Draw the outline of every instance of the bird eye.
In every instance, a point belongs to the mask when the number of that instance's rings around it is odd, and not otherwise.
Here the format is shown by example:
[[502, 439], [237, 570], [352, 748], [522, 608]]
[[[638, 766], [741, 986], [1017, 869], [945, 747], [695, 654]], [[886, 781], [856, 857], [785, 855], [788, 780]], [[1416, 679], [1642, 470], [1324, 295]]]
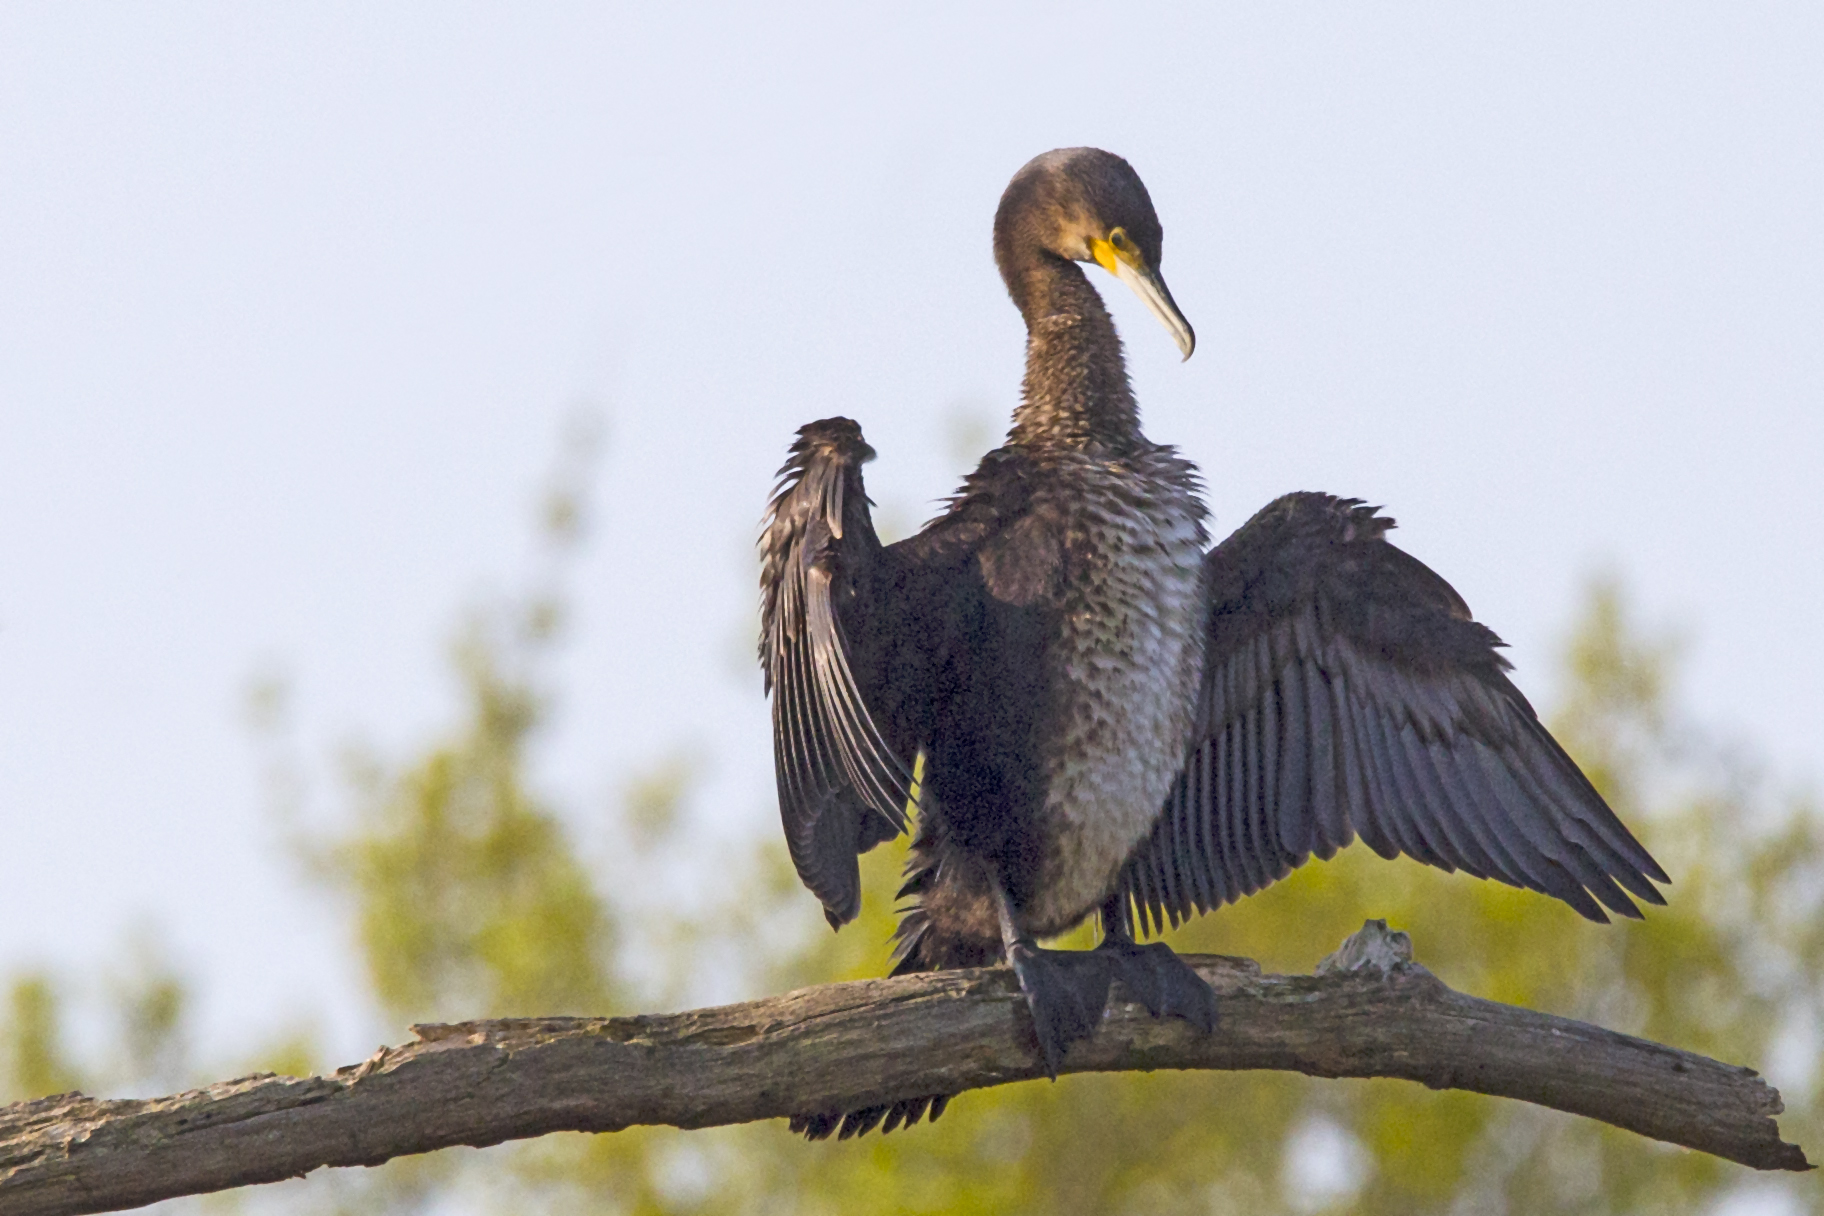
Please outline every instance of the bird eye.
[[1115, 248], [1124, 252], [1132, 252], [1135, 247], [1133, 243], [1126, 233], [1124, 228], [1116, 227], [1109, 232], [1108, 240]]

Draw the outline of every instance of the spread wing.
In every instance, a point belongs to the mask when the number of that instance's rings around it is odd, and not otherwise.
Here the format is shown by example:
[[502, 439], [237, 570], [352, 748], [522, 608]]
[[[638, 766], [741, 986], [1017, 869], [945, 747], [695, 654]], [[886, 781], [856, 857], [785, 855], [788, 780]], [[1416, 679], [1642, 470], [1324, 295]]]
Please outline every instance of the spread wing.
[[852, 420], [834, 417], [801, 428], [763, 522], [761, 662], [772, 701], [776, 779], [784, 830], [795, 867], [807, 887], [820, 899], [833, 926], [854, 919], [861, 899], [857, 855], [904, 830], [909, 778], [905, 764], [878, 730], [856, 677], [856, 647], [850, 636], [859, 624], [880, 630], [887, 624], [879, 610], [884, 555], [869, 515], [860, 466], [875, 455]]
[[1554, 895], [1591, 920], [1607, 921], [1603, 908], [1638, 919], [1630, 894], [1653, 904], [1665, 901], [1649, 880], [1670, 881], [1540, 722], [1506, 672], [1497, 635], [1472, 619], [1466, 605], [1441, 577], [1383, 539], [1392, 522], [1356, 501], [1303, 492], [1274, 501], [1205, 558], [1211, 596], [1206, 667], [1187, 764], [1148, 838], [1122, 872], [1121, 907], [1130, 900], [1151, 929], [1258, 891], [1315, 855], [1326, 859], [1359, 835], [1372, 849]]

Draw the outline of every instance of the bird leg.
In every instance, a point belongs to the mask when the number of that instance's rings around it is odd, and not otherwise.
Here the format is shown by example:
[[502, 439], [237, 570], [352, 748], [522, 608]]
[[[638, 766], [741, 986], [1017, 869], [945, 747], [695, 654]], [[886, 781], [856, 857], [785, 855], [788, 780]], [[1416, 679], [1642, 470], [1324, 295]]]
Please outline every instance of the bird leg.
[[[1016, 975], [1030, 1011], [1047, 1074], [1055, 1080], [1064, 1053], [1071, 1044], [1094, 1033], [1106, 1007], [1111, 983], [1117, 979], [1155, 1016], [1180, 1016], [1209, 1032], [1216, 1024], [1216, 1001], [1210, 986], [1164, 944], [1139, 945], [1126, 933], [1109, 932], [1101, 945], [1089, 951], [1043, 949], [1017, 928], [1008, 896], [997, 882], [994, 894], [1006, 958]], [[1105, 916], [1105, 925], [1116, 924]]]

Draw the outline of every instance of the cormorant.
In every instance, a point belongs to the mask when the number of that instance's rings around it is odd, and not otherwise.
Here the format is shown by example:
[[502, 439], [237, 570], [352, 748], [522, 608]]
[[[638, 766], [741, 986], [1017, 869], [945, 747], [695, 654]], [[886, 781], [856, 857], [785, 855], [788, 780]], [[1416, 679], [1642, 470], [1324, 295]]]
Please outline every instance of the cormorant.
[[[1153, 1012], [1214, 1028], [1217, 1008], [1210, 988], [1164, 944], [1136, 945], [1134, 923], [1156, 930], [1263, 888], [1313, 856], [1327, 858], [1359, 836], [1375, 850], [1553, 895], [1594, 921], [1665, 901], [1649, 880], [1670, 881], [1544, 727], [1507, 675], [1499, 640], [1440, 576], [1385, 540], [1393, 521], [1357, 500], [1306, 492], [1281, 497], [1208, 552], [1199, 477], [1190, 461], [1143, 436], [1113, 321], [1078, 263], [1095, 262], [1132, 287], [1189, 358], [1195, 337], [1160, 276], [1162, 230], [1144, 184], [1123, 158], [1077, 147], [1035, 157], [1008, 184], [993, 222], [995, 262], [1029, 330], [1023, 392], [1004, 445], [986, 455], [942, 513], [915, 536], [883, 547], [871, 523], [861, 466], [875, 455], [854, 421], [832, 417], [801, 428], [764, 521], [760, 658], [772, 698], [777, 785], [785, 834], [797, 872], [838, 928], [860, 908], [858, 855], [916, 823], [893, 973], [1009, 962], [1018, 976], [1050, 1074], [1071, 1042], [1094, 1031], [1116, 977]], [[813, 1138], [914, 1122], [944, 1098], [794, 1119]], [[1104, 940], [1091, 951], [1042, 950], [1035, 940], [1063, 933], [1098, 912]]]

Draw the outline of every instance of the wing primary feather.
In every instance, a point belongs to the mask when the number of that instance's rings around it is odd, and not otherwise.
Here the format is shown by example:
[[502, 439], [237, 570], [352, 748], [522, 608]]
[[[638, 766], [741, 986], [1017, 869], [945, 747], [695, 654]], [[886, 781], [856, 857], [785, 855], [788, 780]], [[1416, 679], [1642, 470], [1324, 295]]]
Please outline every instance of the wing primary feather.
[[1340, 687], [1345, 695], [1333, 698], [1333, 712], [1339, 720], [1339, 732], [1344, 741], [1350, 774], [1360, 783], [1362, 815], [1358, 826], [1364, 840], [1378, 853], [1390, 859], [1407, 850], [1388, 813], [1388, 795], [1380, 786], [1375, 751], [1366, 736], [1348, 684], [1340, 682], [1332, 688]]
[[1526, 754], [1526, 769], [1535, 783], [1544, 789], [1582, 831], [1586, 845], [1608, 873], [1635, 895], [1653, 904], [1664, 904], [1664, 896], [1646, 880], [1650, 876], [1666, 883], [1671, 880], [1632, 835], [1582, 773], [1543, 728], [1533, 720], [1515, 746]]
[[1427, 759], [1431, 770], [1470, 838], [1474, 841], [1490, 877], [1515, 887], [1524, 885], [1512, 862], [1495, 839], [1482, 800], [1485, 795], [1474, 794], [1463, 770], [1465, 764], [1474, 762], [1467, 755], [1476, 744], [1467, 738], [1451, 742], [1438, 741], [1427, 745]]
[[1524, 885], [1560, 898], [1588, 919], [1607, 924], [1608, 918], [1579, 882], [1561, 865], [1539, 849], [1526, 831], [1524, 819], [1526, 795], [1515, 785], [1512, 772], [1491, 748], [1482, 745], [1476, 749], [1479, 774], [1485, 779], [1498, 809], [1493, 819], [1511, 850], [1522, 863], [1521, 870]]
[[1176, 859], [1177, 879], [1187, 916], [1191, 913], [1205, 911], [1209, 907], [1208, 884], [1196, 818], [1187, 795], [1181, 802], [1175, 800], [1172, 821], [1176, 846], [1174, 855]]
[[1465, 819], [1463, 810], [1453, 800], [1438, 777], [1424, 730], [1417, 724], [1409, 721], [1399, 724], [1395, 739], [1405, 776], [1415, 792], [1416, 805], [1422, 807], [1435, 845], [1458, 867], [1477, 878], [1489, 878], [1493, 871], [1493, 864]]
[[1395, 722], [1388, 711], [1377, 713], [1379, 734], [1385, 747], [1393, 779], [1398, 788], [1407, 822], [1438, 860], [1432, 863], [1449, 872], [1461, 868], [1483, 878], [1453, 833], [1448, 807], [1433, 800], [1417, 770], [1414, 751], [1424, 747], [1410, 723]]
[[1263, 683], [1260, 717], [1261, 727], [1256, 756], [1265, 839], [1269, 841], [1277, 863], [1274, 870], [1281, 875], [1300, 862], [1307, 851], [1286, 845], [1287, 826], [1279, 785], [1280, 741], [1284, 728], [1277, 678]]
[[1158, 918], [1158, 899], [1152, 880], [1152, 865], [1143, 864], [1135, 868], [1135, 876], [1141, 893], [1138, 901], [1145, 932], [1148, 936], [1155, 936], [1162, 931], [1162, 923]]
[[1351, 819], [1364, 842], [1380, 856], [1391, 860], [1402, 851], [1398, 837], [1391, 832], [1379, 803], [1373, 755], [1359, 731], [1347, 676], [1339, 672], [1332, 676], [1330, 683], [1330, 712], [1336, 729], [1341, 783], [1346, 783]]
[[778, 699], [783, 703], [786, 732], [791, 743], [793, 762], [787, 767], [801, 807], [813, 801], [807, 781], [821, 787], [823, 783], [819, 767], [816, 733], [808, 719], [807, 699], [810, 694], [810, 681], [804, 673], [801, 647], [794, 643], [784, 647], [785, 674], [779, 685]]
[[1577, 829], [1577, 838], [1608, 868], [1619, 870], [1658, 869], [1605, 803], [1563, 753], [1535, 746], [1532, 738], [1516, 740], [1514, 761], [1534, 789], [1561, 813], [1562, 817]]
[[824, 496], [825, 508], [824, 516], [826, 525], [834, 539], [841, 540], [844, 535], [844, 513], [847, 478], [838, 470], [831, 468], [830, 474], [827, 478]]
[[1256, 699], [1255, 706], [1242, 720], [1239, 741], [1242, 750], [1244, 803], [1251, 843], [1264, 886], [1283, 877], [1286, 871], [1281, 862], [1281, 853], [1276, 833], [1272, 831], [1271, 812], [1266, 803], [1264, 760], [1265, 706]]
[[1276, 878], [1277, 843], [1269, 847], [1266, 842], [1260, 796], [1258, 741], [1260, 715], [1257, 708], [1251, 706], [1236, 722], [1234, 728], [1237, 763], [1239, 821], [1253, 867], [1262, 888]]
[[1470, 792], [1469, 805], [1475, 808], [1493, 859], [1500, 865], [1509, 882], [1516, 886], [1537, 890], [1543, 890], [1535, 873], [1541, 861], [1529, 843], [1516, 836], [1512, 830], [1508, 813], [1488, 775], [1490, 762], [1499, 763], [1491, 748], [1480, 740], [1463, 740], [1457, 752], [1457, 763], [1452, 771]]
[[[825, 741], [818, 707], [814, 705], [816, 694], [808, 644], [800, 631], [794, 635], [785, 647], [791, 701], [805, 773], [820, 790], [828, 783], [822, 754]], [[801, 603], [791, 603], [787, 605], [795, 610], [801, 630], [803, 623]], [[796, 586], [788, 583], [789, 600], [797, 600]]]
[[810, 633], [819, 676], [816, 683], [827, 716], [843, 744], [835, 749], [846, 775], [869, 806], [884, 816], [897, 832], [905, 829], [903, 809], [909, 790], [909, 772], [881, 739], [856, 688], [846, 655], [846, 647], [830, 607], [828, 573], [817, 569], [817, 594], [810, 596]]
[[1223, 728], [1216, 738], [1212, 750], [1211, 800], [1218, 829], [1217, 843], [1223, 854], [1225, 879], [1238, 898], [1255, 889], [1249, 880], [1245, 846], [1237, 829], [1237, 799], [1234, 792], [1233, 729], [1232, 725]]
[[798, 668], [799, 709], [813, 784], [810, 791], [814, 797], [819, 797], [839, 781], [840, 763], [835, 754], [836, 740], [831, 737], [831, 723], [817, 683], [814, 647], [801, 644], [793, 648]]
[[1248, 785], [1248, 771], [1250, 760], [1247, 744], [1246, 716], [1232, 720], [1225, 734], [1229, 778], [1226, 791], [1237, 849], [1239, 867], [1246, 883], [1245, 890], [1249, 893], [1261, 889], [1271, 880], [1263, 864], [1253, 833], [1253, 817]]
[[[1568, 769], [1580, 789], [1585, 792], [1585, 804], [1600, 808], [1600, 813], [1591, 812], [1597, 827], [1617, 850], [1640, 870], [1643, 876], [1660, 883], [1671, 884], [1671, 878], [1621, 821], [1587, 777], [1553, 740], [1559, 764]], [[1636, 893], [1656, 903], [1663, 903], [1663, 897], [1655, 890], [1650, 897], [1644, 890]], [[1542, 734], [1545, 728], [1535, 725]]]
[[1232, 868], [1232, 848], [1227, 839], [1220, 784], [1224, 773], [1221, 754], [1222, 734], [1218, 731], [1205, 740], [1197, 749], [1195, 795], [1200, 831], [1204, 834], [1212, 861], [1211, 876], [1222, 902], [1226, 903], [1238, 898], [1239, 892]]
[[905, 831], [904, 805], [910, 796], [909, 780], [902, 785], [890, 769], [884, 744], [867, 729], [867, 720], [852, 685], [838, 682], [835, 695], [841, 701], [832, 715], [847, 746], [839, 750], [850, 783], [873, 810], [887, 820], [896, 833]]
[[1446, 745], [1427, 741], [1415, 726], [1402, 726], [1401, 736], [1411, 772], [1433, 817], [1448, 840], [1458, 863], [1465, 871], [1479, 878], [1498, 877], [1499, 869], [1484, 845], [1474, 823], [1474, 808], [1466, 805], [1466, 800], [1451, 792], [1440, 773], [1436, 750]]
[[1240, 898], [1256, 888], [1252, 882], [1246, 843], [1240, 830], [1235, 755], [1236, 723], [1228, 722], [1218, 732], [1213, 752], [1212, 799], [1218, 818], [1219, 833], [1217, 840], [1222, 851], [1231, 886]]
[[[1501, 754], [1504, 775], [1511, 789], [1516, 821], [1543, 855], [1565, 871], [1599, 900], [1624, 916], [1638, 918], [1639, 912], [1590, 859], [1571, 831], [1576, 826], [1556, 802], [1551, 791], [1540, 787], [1522, 757], [1515, 756], [1510, 748]], [[1622, 906], [1610, 903], [1611, 892]]]
[[1407, 855], [1448, 872], [1456, 869], [1444, 851], [1439, 849], [1434, 831], [1430, 831], [1415, 789], [1405, 773], [1400, 749], [1384, 711], [1370, 704], [1357, 702], [1357, 716], [1374, 758], [1380, 786], [1387, 793], [1386, 816], [1402, 841]]
[[1189, 803], [1206, 861], [1206, 874], [1211, 890], [1212, 906], [1219, 906], [1235, 898], [1234, 887], [1225, 874], [1225, 857], [1222, 851], [1219, 826], [1216, 821], [1218, 810], [1212, 787], [1215, 741], [1207, 738], [1195, 748], [1190, 766], [1192, 779]]
[[1277, 684], [1280, 701], [1281, 744], [1278, 760], [1280, 771], [1277, 783], [1282, 844], [1291, 855], [1302, 859], [1319, 847], [1315, 811], [1310, 797], [1312, 752], [1309, 746], [1310, 719], [1305, 702], [1302, 666], [1295, 660], [1282, 669]]
[[1209, 740], [1205, 740], [1193, 746], [1187, 758], [1181, 782], [1184, 798], [1185, 821], [1194, 834], [1200, 862], [1198, 876], [1204, 896], [1210, 907], [1219, 906], [1223, 897], [1223, 886], [1217, 853], [1212, 847], [1207, 784]]
[[1210, 876], [1211, 864], [1208, 833], [1204, 828], [1205, 816], [1201, 815], [1191, 797], [1190, 784], [1196, 762], [1194, 749], [1173, 789], [1173, 813], [1178, 822], [1190, 856], [1187, 867], [1199, 911], [1208, 911], [1219, 905], [1215, 895], [1216, 886]]
[[1156, 859], [1156, 851], [1152, 849], [1141, 849], [1128, 861], [1125, 872], [1126, 887], [1132, 892], [1137, 911], [1137, 924], [1140, 931], [1149, 935], [1153, 933], [1152, 920], [1154, 900], [1150, 882], [1150, 870]]
[[1610, 854], [1602, 841], [1576, 816], [1576, 806], [1566, 807], [1557, 800], [1565, 795], [1560, 791], [1541, 787], [1536, 775], [1522, 762], [1512, 764], [1517, 785], [1532, 797], [1535, 820], [1548, 835], [1548, 844], [1542, 850], [1566, 869], [1603, 904], [1616, 913], [1631, 919], [1643, 919], [1641, 912], [1616, 884], [1615, 877], [1630, 874], [1631, 868], [1624, 859]]
[[[813, 593], [809, 597], [807, 618], [814, 683], [825, 716], [833, 728], [842, 733], [849, 749], [837, 748], [839, 754], [863, 747], [866, 741], [859, 736], [850, 701], [852, 684], [843, 652], [843, 643], [830, 606], [829, 588], [830, 580], [827, 571], [813, 568], [810, 577]], [[844, 755], [844, 760], [852, 766], [857, 760]]]
[[1538, 888], [1558, 897], [1587, 919], [1597, 923], [1608, 924], [1610, 919], [1579, 882], [1556, 861], [1544, 858], [1545, 873], [1550, 875], [1550, 882]]
[[1159, 852], [1157, 869], [1166, 906], [1172, 913], [1175, 921], [1180, 912], [1180, 899], [1178, 879], [1183, 867], [1182, 845], [1178, 837], [1178, 824], [1175, 817], [1167, 815], [1161, 818], [1157, 825], [1163, 847]]
[[1608, 872], [1576, 842], [1566, 841], [1561, 850], [1562, 863], [1608, 909], [1629, 919], [1644, 920], [1644, 915], [1616, 882], [1613, 875]]
[[1346, 755], [1341, 729], [1334, 712], [1329, 677], [1313, 659], [1308, 658], [1301, 665], [1305, 702], [1309, 716], [1311, 802], [1327, 851], [1319, 850], [1319, 856], [1326, 858], [1353, 841], [1360, 823], [1360, 809], [1353, 803], [1349, 782], [1344, 775]]

